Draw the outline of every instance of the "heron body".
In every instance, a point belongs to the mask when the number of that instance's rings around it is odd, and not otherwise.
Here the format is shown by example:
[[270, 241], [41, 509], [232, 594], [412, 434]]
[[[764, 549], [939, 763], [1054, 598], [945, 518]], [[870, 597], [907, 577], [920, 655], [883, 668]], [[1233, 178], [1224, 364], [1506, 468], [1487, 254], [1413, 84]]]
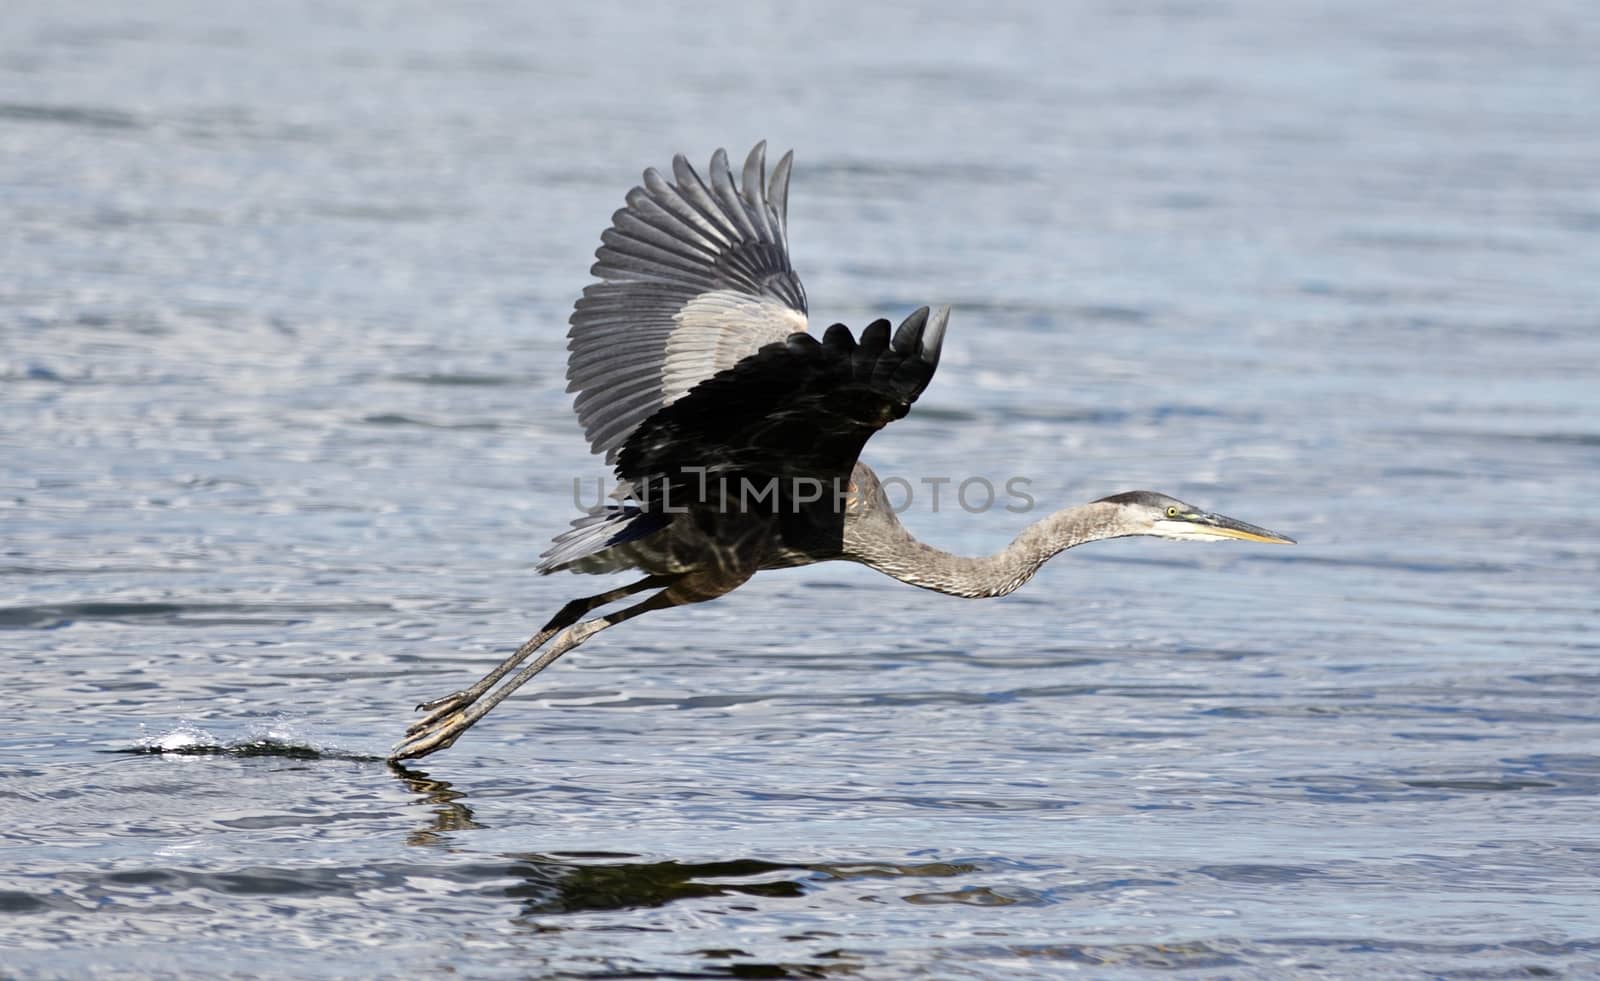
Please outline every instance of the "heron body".
[[[757, 572], [834, 560], [856, 561], [912, 585], [966, 598], [1001, 596], [1019, 588], [1058, 552], [1086, 542], [1138, 534], [1188, 540], [1238, 539], [1287, 544], [1288, 538], [1153, 492], [1133, 491], [1059, 511], [1025, 528], [1009, 546], [986, 558], [960, 557], [918, 541], [898, 520], [872, 470], [858, 458], [869, 437], [906, 414], [936, 373], [950, 309], [918, 308], [896, 327], [880, 319], [856, 333], [837, 323], [815, 337], [809, 330], [805, 292], [788, 256], [786, 203], [792, 153], [766, 174], [764, 144], [756, 145], [736, 180], [722, 149], [712, 155], [707, 182], [679, 155], [670, 180], [650, 168], [603, 233], [593, 275], [570, 320], [568, 377], [579, 420], [592, 449], [616, 469], [618, 500], [582, 516], [542, 556], [540, 572], [644, 573], [639, 581], [567, 603], [543, 629], [476, 684], [420, 706], [427, 712], [392, 751], [391, 760], [421, 757], [449, 746], [504, 698], [566, 652], [600, 631], [649, 611], [713, 599], [737, 588]], [[583, 619], [595, 610], [648, 591], [651, 595], [618, 610]]]

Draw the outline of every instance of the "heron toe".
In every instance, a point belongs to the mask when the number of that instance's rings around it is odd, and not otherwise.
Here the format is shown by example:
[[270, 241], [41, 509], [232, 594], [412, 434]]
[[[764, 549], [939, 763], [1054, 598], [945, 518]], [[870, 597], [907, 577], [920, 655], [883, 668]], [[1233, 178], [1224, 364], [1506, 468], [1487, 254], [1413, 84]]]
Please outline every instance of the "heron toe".
[[427, 730], [452, 713], [465, 709], [478, 699], [479, 693], [468, 690], [463, 690], [441, 698], [420, 704], [417, 708], [420, 712], [425, 709], [428, 713], [407, 727], [406, 733], [408, 737]]
[[459, 712], [418, 727], [414, 725], [405, 739], [395, 745], [388, 757], [389, 762], [419, 758], [449, 747], [475, 721], [464, 712]]
[[416, 707], [416, 711], [433, 711], [444, 707], [471, 700], [473, 693], [470, 689], [462, 689], [442, 697], [420, 703]]

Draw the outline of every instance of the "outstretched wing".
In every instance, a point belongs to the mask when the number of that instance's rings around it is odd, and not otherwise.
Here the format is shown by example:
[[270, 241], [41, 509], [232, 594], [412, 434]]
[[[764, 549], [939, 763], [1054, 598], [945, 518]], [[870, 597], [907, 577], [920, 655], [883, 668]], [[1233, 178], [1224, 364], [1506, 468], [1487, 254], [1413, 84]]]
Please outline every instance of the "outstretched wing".
[[762, 348], [807, 328], [805, 291], [790, 265], [787, 247], [786, 199], [793, 152], [786, 154], [767, 179], [764, 141], [751, 149], [737, 183], [721, 148], [711, 158], [709, 186], [680, 154], [674, 158], [672, 183], [650, 168], [606, 229], [591, 272], [601, 280], [585, 288], [569, 321], [568, 391], [579, 393], [574, 406], [592, 450], [614, 463], [619, 448], [643, 419], [684, 395], [693, 387]]
[[891, 335], [889, 321], [877, 320], [862, 331], [858, 341], [842, 323], [829, 327], [820, 343], [805, 333], [768, 346], [695, 387], [688, 394], [646, 419], [622, 446], [615, 471], [646, 512], [667, 506], [724, 502], [751, 486], [758, 495], [776, 478], [777, 504], [784, 507], [793, 494], [807, 495], [799, 480], [831, 496], [848, 477], [868, 437], [892, 421], [903, 417], [929, 383], [936, 369], [949, 311], [945, 306], [932, 313], [925, 307], [914, 312]]

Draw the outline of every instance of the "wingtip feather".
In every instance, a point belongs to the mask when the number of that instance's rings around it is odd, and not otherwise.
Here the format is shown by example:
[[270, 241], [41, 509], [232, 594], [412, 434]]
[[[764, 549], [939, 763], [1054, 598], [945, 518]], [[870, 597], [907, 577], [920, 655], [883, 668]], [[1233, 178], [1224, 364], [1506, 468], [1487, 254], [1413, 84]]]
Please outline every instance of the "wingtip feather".
[[937, 366], [951, 309], [948, 305], [941, 305], [933, 309], [920, 339], [919, 351], [924, 359], [931, 365]]
[[752, 147], [745, 160], [742, 176], [742, 188], [747, 195], [747, 200], [751, 200], [750, 196], [760, 197], [765, 191], [765, 156], [766, 140], [761, 140]]
[[755, 144], [747, 156], [743, 166], [740, 193], [763, 239], [770, 241], [778, 237], [766, 198], [765, 167], [765, 139]]
[[907, 354], [914, 349], [926, 325], [930, 308], [923, 306], [915, 310], [904, 319], [894, 333], [891, 346], [895, 350]]
[[777, 214], [785, 236], [787, 231], [787, 196], [794, 155], [793, 150], [788, 150], [783, 156], [773, 170], [767, 186], [767, 198]]

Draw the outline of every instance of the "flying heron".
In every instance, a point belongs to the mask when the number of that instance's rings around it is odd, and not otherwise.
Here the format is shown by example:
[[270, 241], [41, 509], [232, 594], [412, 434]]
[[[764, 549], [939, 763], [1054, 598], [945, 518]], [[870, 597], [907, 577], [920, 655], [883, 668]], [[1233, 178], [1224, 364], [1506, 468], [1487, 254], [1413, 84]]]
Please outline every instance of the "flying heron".
[[[614, 470], [620, 486], [614, 502], [583, 515], [542, 554], [539, 572], [643, 572], [644, 579], [567, 603], [540, 631], [474, 685], [418, 706], [426, 713], [391, 752], [392, 762], [444, 749], [510, 694], [564, 654], [601, 631], [650, 611], [710, 600], [734, 590], [758, 571], [836, 560], [856, 561], [911, 585], [966, 598], [1004, 596], [1026, 583], [1053, 555], [1086, 542], [1137, 535], [1200, 541], [1231, 539], [1287, 544], [1293, 539], [1156, 493], [1134, 490], [1056, 512], [1024, 529], [1010, 545], [988, 558], [961, 557], [919, 542], [898, 520], [875, 473], [857, 458], [870, 436], [906, 413], [934, 376], [949, 315], [948, 307], [917, 309], [896, 328], [879, 319], [854, 336], [842, 323], [828, 327], [819, 341], [808, 332], [806, 297], [787, 250], [787, 193], [793, 153], [785, 154], [768, 178], [764, 142], [753, 147], [737, 180], [722, 149], [712, 155], [707, 182], [678, 154], [670, 179], [648, 168], [602, 236], [589, 284], [570, 318], [567, 377], [586, 439]], [[651, 590], [651, 597], [584, 620], [593, 610]], [[539, 656], [508, 680], [502, 680], [537, 651]]]

